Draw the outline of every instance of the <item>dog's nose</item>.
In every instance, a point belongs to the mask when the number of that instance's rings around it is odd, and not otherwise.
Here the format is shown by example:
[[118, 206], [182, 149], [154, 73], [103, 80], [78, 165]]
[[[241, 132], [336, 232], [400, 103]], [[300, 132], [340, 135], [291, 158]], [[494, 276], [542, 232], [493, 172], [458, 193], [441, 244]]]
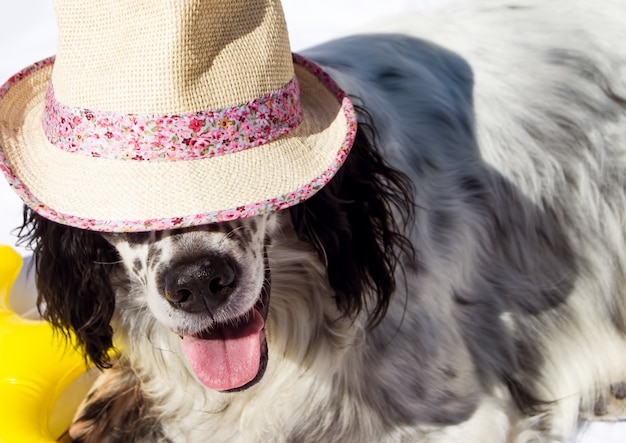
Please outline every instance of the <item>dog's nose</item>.
[[192, 313], [205, 312], [214, 312], [217, 308], [225, 303], [236, 287], [237, 273], [237, 264], [229, 257], [213, 256], [204, 256], [196, 260], [180, 262], [171, 267], [163, 275], [163, 285], [165, 297], [170, 304], [176, 308]]

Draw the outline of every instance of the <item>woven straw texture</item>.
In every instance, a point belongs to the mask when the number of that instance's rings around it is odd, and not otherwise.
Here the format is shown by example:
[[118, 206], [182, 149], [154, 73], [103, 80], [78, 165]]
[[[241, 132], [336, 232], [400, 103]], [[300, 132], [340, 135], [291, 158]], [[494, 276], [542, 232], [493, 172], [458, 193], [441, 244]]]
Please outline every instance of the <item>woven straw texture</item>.
[[284, 16], [279, 1], [233, 0], [223, 1], [193, 0], [152, 0], [130, 1], [72, 0], [55, 2], [55, 9], [60, 32], [55, 66], [52, 78], [58, 100], [67, 105], [109, 111], [150, 114], [175, 114], [220, 108], [239, 103], [244, 103], [286, 84], [294, 76]]

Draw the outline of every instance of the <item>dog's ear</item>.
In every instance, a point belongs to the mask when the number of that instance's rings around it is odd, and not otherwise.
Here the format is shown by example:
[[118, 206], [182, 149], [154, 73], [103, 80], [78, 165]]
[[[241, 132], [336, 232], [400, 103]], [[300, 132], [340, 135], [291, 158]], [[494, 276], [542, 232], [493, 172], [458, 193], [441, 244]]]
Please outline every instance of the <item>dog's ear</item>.
[[[407, 176], [389, 166], [375, 147], [376, 136], [373, 127], [365, 123], [360, 123], [352, 150], [345, 163], [332, 180], [314, 196], [290, 209], [293, 224], [300, 239], [307, 241], [315, 246], [321, 259], [326, 261], [329, 281], [336, 293], [336, 300], [339, 308], [348, 315], [355, 315], [364, 308], [368, 308], [370, 325], [376, 325], [385, 314], [392, 294], [395, 289], [395, 272], [402, 253], [412, 262], [416, 261], [415, 251], [410, 241], [402, 233], [402, 229], [414, 216], [413, 186]], [[361, 109], [361, 115], [367, 117], [366, 113]]]
[[67, 337], [69, 329], [75, 333], [79, 345], [95, 365], [101, 368], [109, 367], [108, 351], [112, 348], [112, 330], [110, 323], [115, 306], [114, 292], [108, 277], [112, 267], [119, 260], [115, 251], [99, 233], [70, 227], [47, 220], [26, 207], [24, 213], [24, 223], [19, 234], [21, 243], [30, 245], [33, 249], [38, 295], [38, 307], [42, 316], [49, 321]]

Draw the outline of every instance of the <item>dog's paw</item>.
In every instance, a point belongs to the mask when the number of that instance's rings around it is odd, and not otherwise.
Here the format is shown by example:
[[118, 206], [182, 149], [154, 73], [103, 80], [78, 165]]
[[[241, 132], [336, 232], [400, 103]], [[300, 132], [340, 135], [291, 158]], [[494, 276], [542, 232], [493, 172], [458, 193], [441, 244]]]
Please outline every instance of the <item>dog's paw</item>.
[[581, 409], [581, 416], [586, 419], [592, 420], [615, 421], [626, 419], [626, 382], [613, 384], [606, 391], [599, 394], [595, 401], [592, 408]]
[[158, 422], [150, 413], [150, 403], [141, 389], [140, 381], [134, 372], [117, 361], [111, 368], [104, 370], [95, 382], [92, 388], [79, 408], [69, 429], [69, 435], [72, 442], [93, 443], [152, 442], [167, 441]]

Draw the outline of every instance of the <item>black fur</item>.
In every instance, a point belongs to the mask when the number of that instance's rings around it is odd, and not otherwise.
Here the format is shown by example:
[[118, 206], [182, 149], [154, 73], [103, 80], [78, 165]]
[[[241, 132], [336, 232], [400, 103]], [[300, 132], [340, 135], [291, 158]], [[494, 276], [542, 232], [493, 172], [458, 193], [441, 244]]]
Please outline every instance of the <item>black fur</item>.
[[[375, 148], [377, 138], [375, 128], [367, 122], [372, 120], [361, 107], [359, 113], [361, 119], [353, 148], [344, 165], [330, 183], [310, 199], [292, 208], [291, 213], [293, 224], [300, 238], [313, 244], [327, 267], [329, 281], [335, 291], [337, 305], [347, 315], [357, 315], [364, 307], [369, 309], [370, 325], [376, 325], [384, 316], [396, 285], [395, 272], [402, 253], [409, 257], [409, 263], [416, 263], [416, 253], [410, 241], [401, 233], [403, 225], [409, 225], [414, 216], [413, 195], [413, 186], [406, 175], [390, 167]], [[367, 306], [368, 300], [363, 296], [370, 289], [375, 295], [374, 306]]]
[[24, 223], [20, 230], [21, 243], [30, 245], [33, 249], [38, 295], [38, 307], [42, 316], [53, 324], [55, 328], [69, 338], [68, 330], [72, 330], [76, 334], [77, 344], [98, 368], [110, 367], [108, 351], [112, 348], [112, 330], [110, 323], [115, 307], [114, 289], [111, 284], [110, 277], [111, 268], [120, 260], [114, 249], [99, 233], [70, 227], [47, 220], [26, 207], [24, 213]]

